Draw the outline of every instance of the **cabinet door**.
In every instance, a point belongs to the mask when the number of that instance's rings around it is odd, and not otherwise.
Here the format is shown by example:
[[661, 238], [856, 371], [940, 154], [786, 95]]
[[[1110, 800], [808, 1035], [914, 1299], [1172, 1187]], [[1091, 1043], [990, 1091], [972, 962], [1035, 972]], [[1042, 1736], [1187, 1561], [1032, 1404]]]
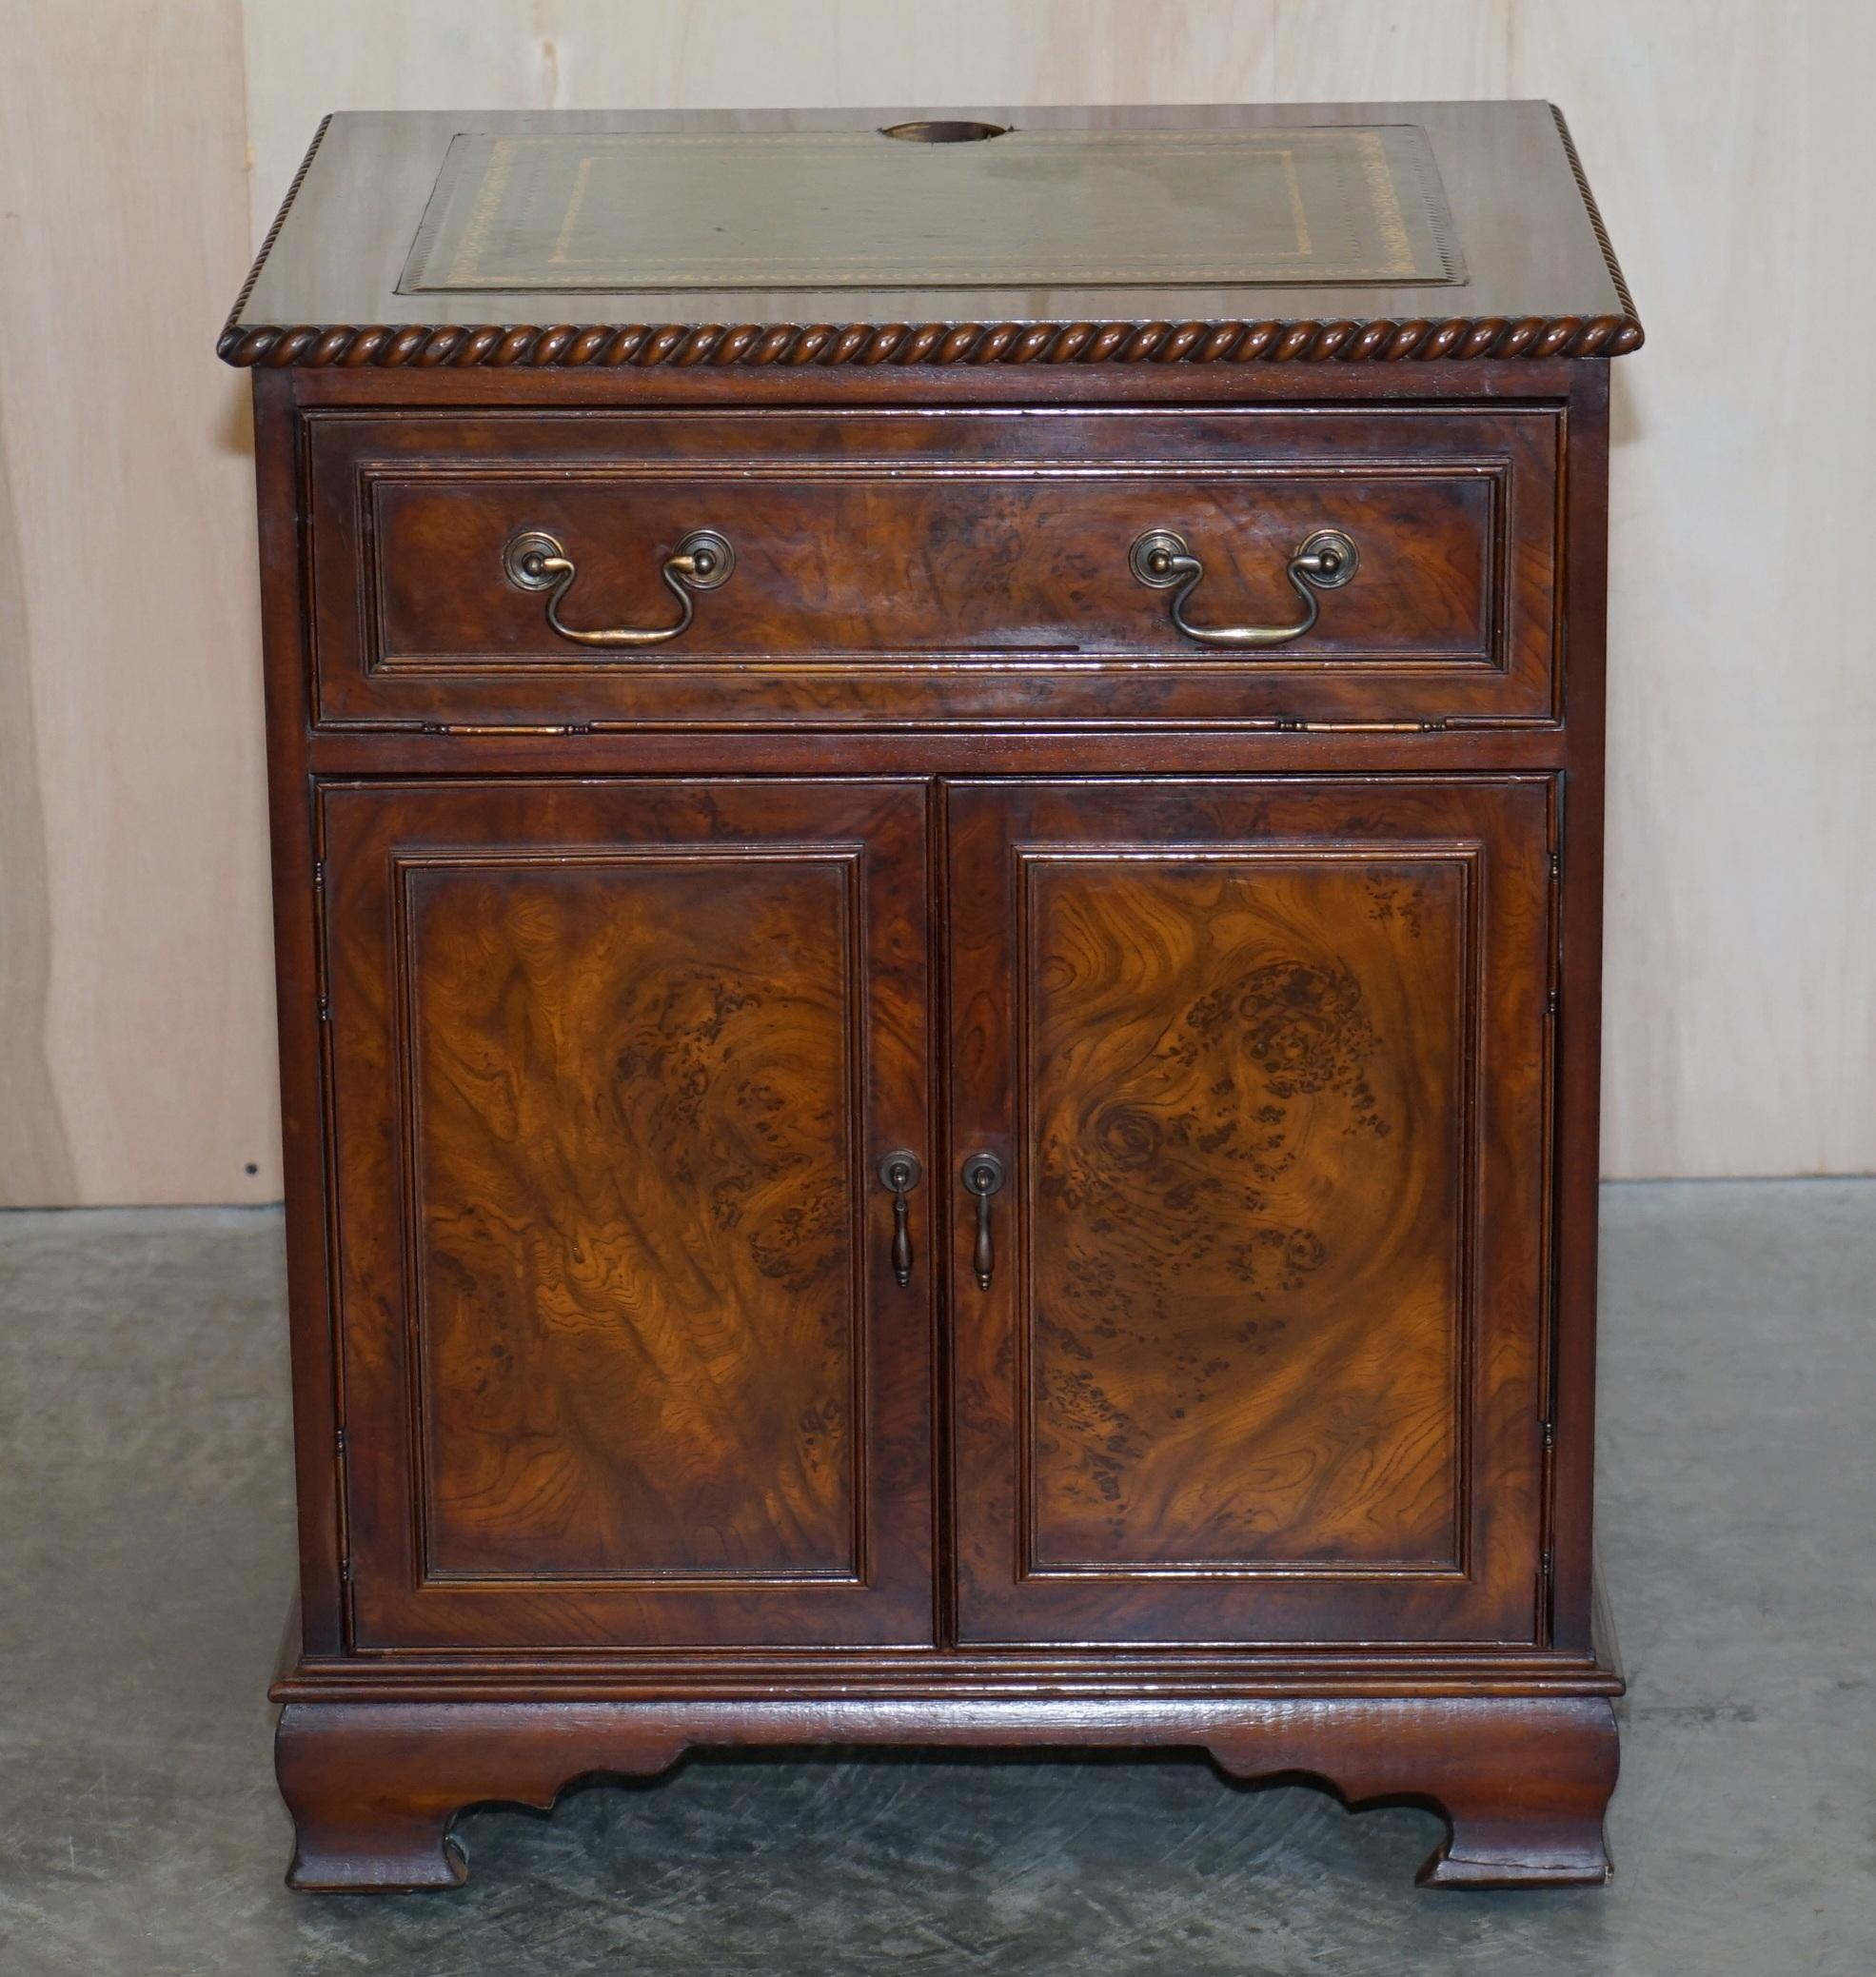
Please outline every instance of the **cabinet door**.
[[[952, 792], [954, 1351], [959, 1632], [967, 1642], [1532, 1643], [1540, 1556], [1546, 1251], [1550, 787], [1545, 779], [1280, 779], [1220, 781], [969, 784]], [[984, 1152], [1006, 1175], [984, 1207], [986, 1256], [963, 1176]]]
[[321, 792], [352, 1629], [366, 1648], [928, 1642], [932, 1639], [929, 1184], [909, 1196], [912, 1269], [903, 1287], [893, 1270], [894, 1202], [877, 1179], [882, 1155], [903, 1147], [927, 1161], [924, 793], [911, 784], [504, 781], [327, 786]]

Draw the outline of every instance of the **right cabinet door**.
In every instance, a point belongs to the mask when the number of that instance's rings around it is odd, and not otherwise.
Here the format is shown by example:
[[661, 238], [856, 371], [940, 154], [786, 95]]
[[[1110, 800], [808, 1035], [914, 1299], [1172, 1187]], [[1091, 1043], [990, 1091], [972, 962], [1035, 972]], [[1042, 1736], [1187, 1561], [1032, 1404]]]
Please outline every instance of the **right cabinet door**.
[[951, 788], [954, 1523], [959, 1638], [967, 1643], [1509, 1644], [1535, 1641], [1543, 1518], [1553, 787], [1547, 777], [1284, 778], [1191, 781], [968, 782]]

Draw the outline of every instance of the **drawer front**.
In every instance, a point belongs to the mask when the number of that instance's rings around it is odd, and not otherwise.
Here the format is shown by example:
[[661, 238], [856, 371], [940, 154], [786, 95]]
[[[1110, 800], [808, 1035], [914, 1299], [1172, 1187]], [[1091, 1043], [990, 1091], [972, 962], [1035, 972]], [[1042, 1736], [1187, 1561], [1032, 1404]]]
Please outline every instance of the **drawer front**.
[[[1556, 718], [1558, 415], [1542, 406], [1475, 411], [1434, 409], [875, 413], [310, 413], [317, 717], [327, 724], [851, 723], [918, 722], [1543, 722]], [[672, 563], [698, 531], [714, 533], [714, 565]], [[1150, 534], [1188, 559], [1168, 564], [1135, 547]], [[666, 632], [676, 636], [595, 643], [579, 635]]]

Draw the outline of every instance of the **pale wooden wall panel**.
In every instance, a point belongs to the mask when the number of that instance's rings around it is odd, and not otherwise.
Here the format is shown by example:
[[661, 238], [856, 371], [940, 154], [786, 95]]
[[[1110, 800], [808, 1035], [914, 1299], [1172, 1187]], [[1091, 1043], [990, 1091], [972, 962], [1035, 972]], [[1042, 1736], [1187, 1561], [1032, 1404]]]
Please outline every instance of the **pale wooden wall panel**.
[[1646, 348], [1615, 366], [1605, 1168], [1619, 1176], [1849, 1172], [1876, 1170], [1876, 589], [1866, 462], [1876, 442], [1876, 374], [1855, 356], [1858, 329], [1876, 319], [1876, 134], [1863, 103], [1876, 65], [1876, 10], [1857, 0], [1282, 0], [1275, 79], [1281, 97], [1534, 95], [1563, 104], [1649, 334]]
[[267, 1199], [279, 1187], [260, 763], [251, 481], [239, 385], [212, 359], [212, 331], [247, 256], [240, 20], [237, 5], [92, 0], [83, 7], [9, 0], [0, 10], [0, 578], [1, 725], [0, 852], [0, 1203]]
[[525, 8], [486, 0], [416, 0], [389, 9], [379, 0], [330, 0], [317, 9], [280, 0], [246, 0], [248, 97], [255, 167], [252, 218], [258, 234], [268, 222], [319, 117], [331, 109], [780, 107], [827, 105], [1260, 100], [1272, 94], [1271, 49], [1277, 0], [1190, 0], [1154, 7], [1135, 0], [539, 0]]
[[1514, 50], [1518, 40], [1520, 0], [1278, 0], [1274, 43], [1275, 98], [1282, 101], [1401, 101], [1504, 97], [1529, 93], [1515, 87]]
[[1876, 136], [1866, 103], [1876, 62], [1876, 10], [1863, 4], [1633, 6], [1595, 0], [1567, 10], [1528, 9], [1526, 83], [1567, 103], [1651, 336], [1621, 379], [1613, 502], [1608, 1162], [1618, 1173], [1809, 1173], [1876, 1169], [1876, 558], [1869, 553], [1876, 380], [1858, 345], [1876, 313]]
[[[1567, 107], [1649, 329], [1649, 348], [1617, 366], [1607, 1154], [1616, 1174], [1851, 1171], [1876, 1169], [1876, 811], [1868, 764], [1876, 754], [1876, 560], [1866, 551], [1876, 392], [1855, 342], [1876, 301], [1876, 131], [1855, 99], [1876, 64], [1876, 10], [1856, 0], [1254, 0], [1143, 6], [1106, 0], [206, 0], [188, 7], [155, 0], [0, 0], [0, 1199], [229, 1199], [275, 1187], [249, 489], [235, 381], [206, 355], [212, 329], [320, 115], [329, 109], [1550, 95]], [[1752, 370], [1748, 356], [1795, 332], [1813, 359]], [[106, 544], [77, 585], [44, 544]]]

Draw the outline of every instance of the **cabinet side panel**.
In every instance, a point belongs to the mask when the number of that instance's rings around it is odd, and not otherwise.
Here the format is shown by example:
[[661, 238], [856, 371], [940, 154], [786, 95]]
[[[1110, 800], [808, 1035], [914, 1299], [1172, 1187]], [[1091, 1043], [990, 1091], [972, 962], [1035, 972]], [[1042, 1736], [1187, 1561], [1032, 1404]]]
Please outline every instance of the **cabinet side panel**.
[[1602, 1038], [1609, 410], [1608, 364], [1586, 364], [1574, 380], [1568, 425], [1565, 514], [1568, 609], [1564, 654], [1568, 750], [1561, 834], [1561, 987], [1557, 1045], [1557, 1165], [1552, 1406], [1556, 1445], [1551, 1486], [1552, 1644], [1585, 1653], [1592, 1647], [1593, 1516]]
[[308, 1655], [335, 1653], [343, 1645], [342, 1527], [337, 1440], [343, 1406], [329, 1290], [329, 1234], [317, 900], [315, 835], [308, 759], [309, 636], [301, 529], [303, 473], [295, 377], [258, 369], [253, 380], [264, 667], [267, 721], [286, 1240], [294, 1411], [302, 1644]]

